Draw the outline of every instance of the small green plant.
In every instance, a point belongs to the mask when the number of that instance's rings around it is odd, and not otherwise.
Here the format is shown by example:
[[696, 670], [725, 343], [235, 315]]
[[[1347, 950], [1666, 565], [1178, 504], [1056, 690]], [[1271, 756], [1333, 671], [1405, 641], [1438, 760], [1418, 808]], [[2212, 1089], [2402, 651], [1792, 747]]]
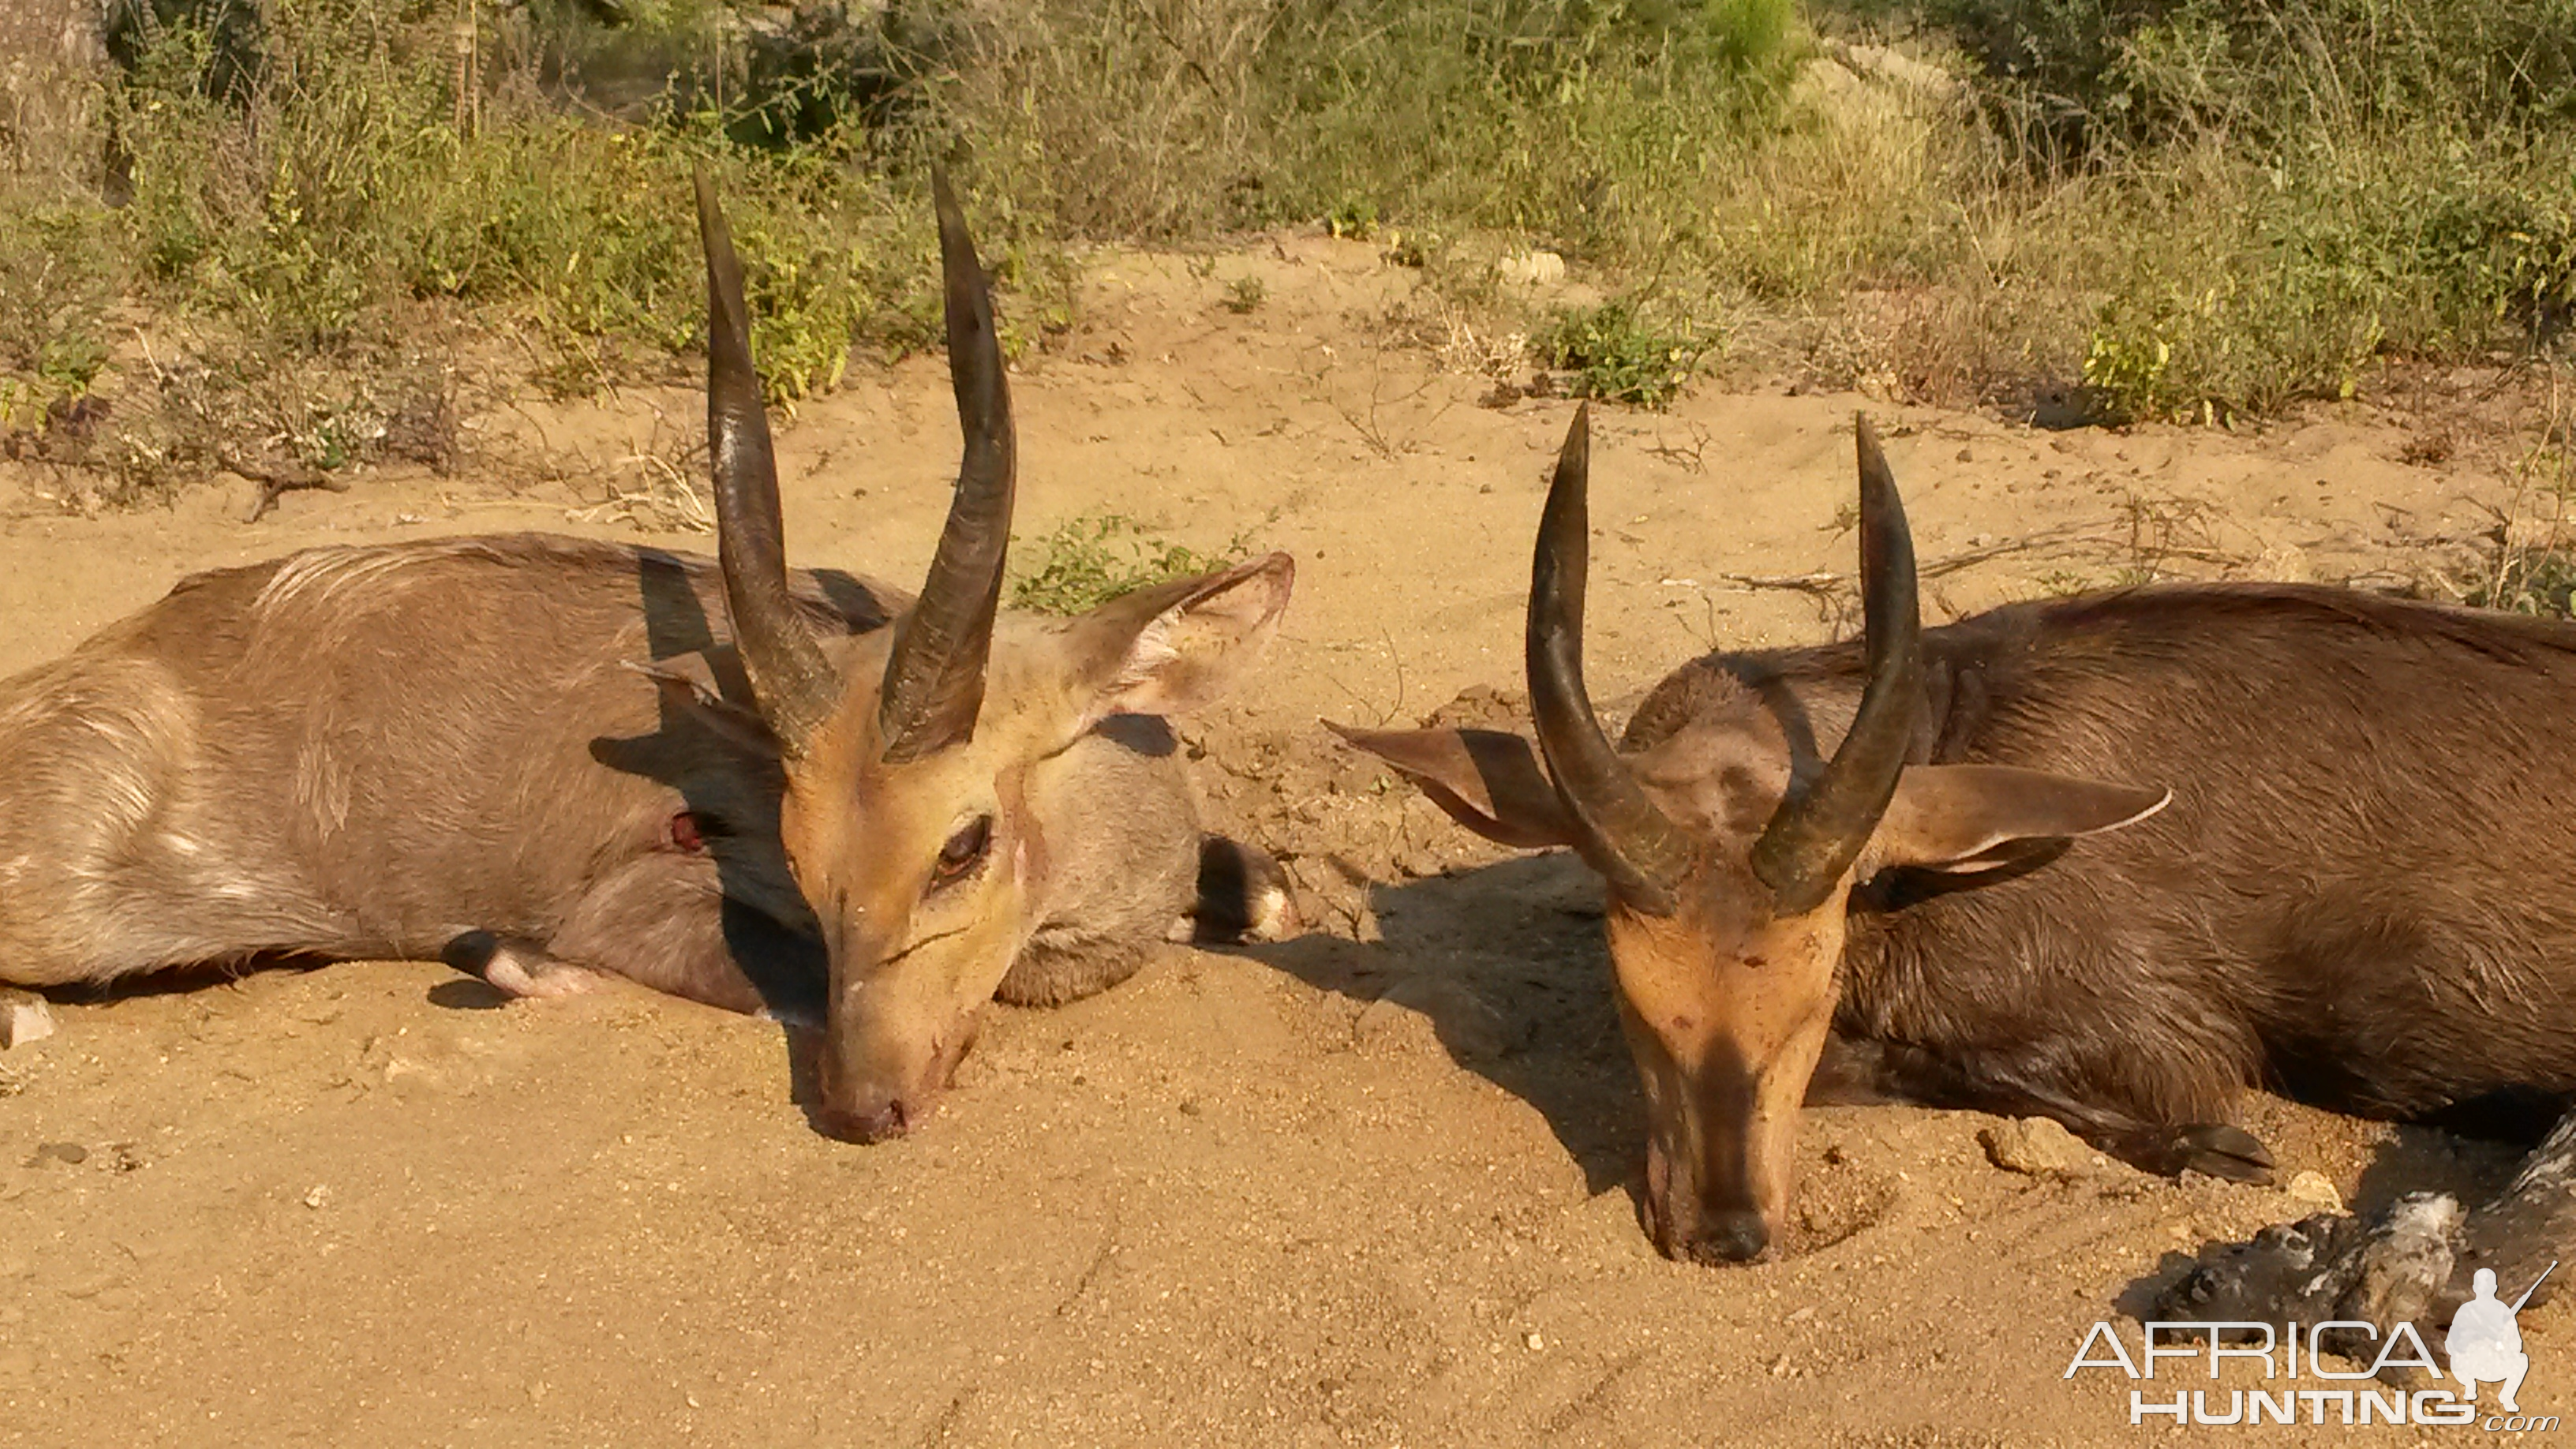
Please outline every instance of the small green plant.
[[1009, 595], [1010, 606], [1044, 614], [1069, 615], [1083, 613], [1108, 600], [1137, 589], [1226, 567], [1246, 555], [1249, 534], [1236, 535], [1217, 555], [1206, 554], [1154, 534], [1133, 517], [1115, 513], [1076, 516], [1034, 541], [1037, 567], [1013, 580]]
[[75, 396], [87, 391], [110, 355], [106, 344], [87, 331], [67, 330], [49, 338], [39, 352], [36, 369], [38, 377]]
[[1236, 279], [1227, 287], [1223, 305], [1230, 311], [1239, 315], [1249, 315], [1261, 306], [1266, 297], [1266, 285], [1258, 276], [1246, 275]]
[[2083, 381], [2107, 402], [2106, 410], [2119, 420], [2156, 416], [2168, 410], [2172, 402], [2166, 382], [2172, 359], [2172, 343], [2150, 329], [2123, 329], [2106, 320], [2090, 336], [2082, 368]]
[[2568, 618], [2576, 611], [2576, 556], [2563, 548], [2527, 547], [2502, 550], [2493, 566], [2468, 580], [2464, 601], [2472, 606], [2543, 617]]
[[1356, 240], [1368, 240], [1376, 234], [1379, 218], [1377, 204], [1368, 197], [1354, 193], [1345, 195], [1331, 209], [1326, 218], [1327, 230], [1333, 237]]
[[1383, 255], [1385, 261], [1397, 266], [1416, 269], [1427, 268], [1440, 250], [1441, 240], [1437, 235], [1418, 227], [1409, 227], [1399, 231], [1390, 229], [1386, 236], [1387, 245]]
[[1631, 300], [1613, 300], [1597, 306], [1561, 312], [1538, 340], [1538, 351], [1548, 366], [1574, 371], [1577, 395], [1659, 408], [1671, 401], [1693, 373], [1707, 348], [1695, 329], [1687, 323], [1670, 328], [1655, 323]]
[[2270, 244], [2246, 256], [2242, 266], [2192, 286], [2160, 274], [2174, 259], [2160, 258], [2102, 305], [2089, 338], [2081, 376], [2108, 413], [2119, 419], [2174, 419], [2212, 424], [2273, 411], [2296, 397], [2350, 399], [2388, 334], [2369, 285], [2351, 264], [2323, 261], [2284, 244]]
[[[2576, 533], [2570, 533], [2576, 495], [2576, 407], [2567, 400], [2563, 377], [2553, 370], [2548, 404], [2538, 439], [2516, 463], [2517, 495], [2495, 537], [2495, 554], [2484, 565], [2455, 580], [2464, 601], [2474, 606], [2545, 617], [2566, 618], [2576, 613]], [[2517, 528], [2515, 519], [2530, 520]]]
[[40, 417], [54, 402], [87, 394], [111, 357], [105, 338], [107, 311], [118, 281], [113, 232], [98, 209], [55, 205], [15, 207], [0, 198], [0, 432], [27, 422], [21, 413]]

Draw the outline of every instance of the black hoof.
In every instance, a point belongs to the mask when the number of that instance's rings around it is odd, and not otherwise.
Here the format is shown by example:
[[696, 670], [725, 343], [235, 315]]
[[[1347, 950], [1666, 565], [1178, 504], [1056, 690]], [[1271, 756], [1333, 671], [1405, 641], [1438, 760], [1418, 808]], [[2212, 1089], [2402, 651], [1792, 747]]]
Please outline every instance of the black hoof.
[[1232, 945], [1288, 939], [1304, 929], [1294, 908], [1288, 875], [1276, 859], [1258, 847], [1216, 836], [1202, 839], [1198, 885], [1198, 901], [1191, 914], [1194, 928], [1191, 938], [1198, 945]]
[[2228, 1123], [2208, 1123], [2169, 1127], [2134, 1126], [2095, 1138], [2096, 1145], [2140, 1170], [2172, 1178], [2188, 1170], [2227, 1180], [2261, 1185], [2270, 1183], [2275, 1162], [2266, 1148], [2249, 1133]]
[[2192, 1170], [2223, 1179], [2260, 1185], [2271, 1183], [2276, 1165], [2270, 1153], [2257, 1138], [2232, 1124], [2214, 1123], [2182, 1128], [2173, 1139], [2180, 1170]]
[[486, 979], [489, 968], [505, 944], [497, 934], [484, 930], [475, 930], [462, 933], [452, 938], [441, 948], [440, 958], [444, 964], [478, 979]]

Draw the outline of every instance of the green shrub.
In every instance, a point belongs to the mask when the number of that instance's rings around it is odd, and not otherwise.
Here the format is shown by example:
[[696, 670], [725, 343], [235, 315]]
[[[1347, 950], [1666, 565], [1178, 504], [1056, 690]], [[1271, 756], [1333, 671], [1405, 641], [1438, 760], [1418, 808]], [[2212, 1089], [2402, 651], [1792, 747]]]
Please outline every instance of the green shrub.
[[37, 425], [57, 401], [86, 393], [109, 360], [108, 313], [123, 279], [117, 265], [118, 245], [111, 222], [101, 209], [71, 204], [43, 204], [20, 207], [0, 203], [0, 434]]
[[2566, 618], [2576, 614], [2576, 556], [2559, 549], [2523, 549], [2504, 552], [2493, 570], [2470, 579], [2464, 602], [2474, 606], [2543, 617]]
[[1909, 9], [1955, 36], [1986, 73], [1988, 103], [2012, 114], [2045, 158], [2058, 163], [2225, 131], [2254, 153], [2316, 140], [2326, 121], [2364, 132], [2431, 124], [2479, 136], [2556, 124], [2576, 115], [2576, 0], [2268, 0], [2246, 5], [2215, 0], [1927, 0]]
[[[743, 111], [677, 108], [689, 89], [674, 78], [640, 124], [601, 124], [525, 94], [491, 96], [461, 132], [446, 12], [416, 24], [400, 0], [273, 0], [266, 8], [259, 78], [246, 104], [214, 97], [203, 83], [211, 42], [184, 21], [161, 26], [114, 97], [113, 116], [131, 171], [132, 200], [121, 218], [163, 299], [222, 313], [292, 348], [333, 349], [419, 300], [461, 304], [534, 340], [552, 360], [544, 374], [575, 389], [602, 382], [627, 354], [692, 350], [703, 333], [703, 273], [689, 200], [692, 166], [714, 171], [742, 254], [764, 387], [781, 403], [836, 384], [854, 341], [906, 349], [935, 334], [937, 267], [916, 179], [888, 174], [907, 154], [858, 124], [782, 147], [776, 116], [751, 127], [762, 143], [742, 145]], [[1017, 259], [1000, 269], [1019, 284], [1057, 290], [1034, 300], [1061, 315], [1071, 273], [1030, 256], [1045, 249], [1033, 218], [1006, 213], [1001, 225], [979, 216], [987, 253]]]
[[[541, 0], [481, 8], [480, 86], [459, 96], [450, 5], [401, 0], [116, 0], [109, 37], [117, 78], [0, 139], [0, 426], [31, 427], [65, 396], [118, 386], [122, 303], [224, 332], [223, 396], [271, 402], [180, 409], [189, 418], [257, 417], [301, 459], [347, 459], [384, 410], [352, 392], [315, 412], [254, 372], [371, 366], [436, 321], [522, 341], [539, 382], [575, 392], [695, 350], [704, 323], [687, 177], [700, 164], [718, 177], [743, 255], [765, 388], [781, 404], [835, 385], [855, 343], [897, 352], [936, 344], [941, 320], [923, 162], [945, 154], [960, 168], [1014, 353], [1073, 322], [1076, 240], [1206, 241], [1236, 226], [1299, 226], [1369, 237], [1460, 310], [1519, 308], [1485, 265], [1497, 251], [1541, 244], [1578, 259], [1619, 301], [1540, 321], [1503, 317], [1590, 395], [1661, 405], [1715, 343], [1691, 318], [1752, 314], [1741, 335], [1839, 383], [1946, 401], [1997, 400], [2075, 370], [2113, 413], [2218, 420], [2351, 393], [2384, 357], [2447, 359], [2559, 342], [2576, 316], [2576, 0], [1830, 0], [1801, 12], [1785, 0], [923, 0], [760, 8], [730, 0]], [[25, 154], [81, 115], [91, 128], [72, 159]], [[66, 177], [101, 182], [122, 209], [68, 193]], [[1242, 313], [1261, 305], [1250, 278], [1218, 299]], [[1897, 38], [1911, 60], [1845, 45]]]
[[1688, 380], [1706, 349], [1696, 330], [1688, 324], [1668, 328], [1649, 320], [1636, 302], [1615, 299], [1597, 306], [1561, 312], [1537, 340], [1539, 355], [1548, 366], [1574, 371], [1577, 395], [1660, 408], [1670, 401]]
[[1083, 613], [1110, 599], [1144, 587], [1221, 569], [1245, 556], [1248, 535], [1235, 537], [1220, 554], [1204, 554], [1151, 533], [1135, 519], [1114, 512], [1074, 517], [1033, 542], [1038, 555], [1035, 567], [1014, 577], [1009, 590], [1009, 606], [1046, 614], [1071, 615]]
[[1561, 245], [1633, 258], [1691, 220], [1698, 190], [1697, 140], [1731, 133], [1772, 110], [1794, 64], [1800, 35], [1788, 0], [1221, 0], [1186, 6], [1140, 6], [1129, 0], [1038, 0], [989, 15], [960, 48], [977, 62], [948, 78], [947, 111], [1016, 157], [1023, 195], [1041, 195], [1071, 231], [1153, 239], [1247, 225], [1315, 224], [1361, 238], [1388, 224], [1528, 230]]

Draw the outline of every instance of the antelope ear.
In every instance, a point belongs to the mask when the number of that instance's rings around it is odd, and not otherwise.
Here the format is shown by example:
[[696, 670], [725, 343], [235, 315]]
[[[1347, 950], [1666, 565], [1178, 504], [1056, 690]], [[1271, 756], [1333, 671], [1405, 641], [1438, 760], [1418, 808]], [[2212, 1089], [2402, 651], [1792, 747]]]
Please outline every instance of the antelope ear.
[[1169, 715], [1213, 702], [1256, 663], [1277, 628], [1293, 587], [1295, 569], [1291, 556], [1276, 552], [1227, 570], [1139, 590], [1110, 601], [1071, 623], [1067, 635], [1074, 663], [1073, 695], [1083, 728], [1113, 714]]
[[1344, 741], [1375, 756], [1402, 773], [1455, 821], [1484, 837], [1512, 847], [1541, 848], [1574, 844], [1576, 832], [1528, 740], [1514, 733], [1477, 729], [1430, 729], [1410, 731], [1364, 731], [1325, 721], [1324, 726]]
[[2016, 767], [1982, 765], [1908, 766], [1872, 840], [1879, 863], [1970, 874], [2029, 859], [2035, 847], [2062, 846], [2073, 839], [2125, 827], [2154, 815], [2170, 802], [2171, 791], [2055, 775]]

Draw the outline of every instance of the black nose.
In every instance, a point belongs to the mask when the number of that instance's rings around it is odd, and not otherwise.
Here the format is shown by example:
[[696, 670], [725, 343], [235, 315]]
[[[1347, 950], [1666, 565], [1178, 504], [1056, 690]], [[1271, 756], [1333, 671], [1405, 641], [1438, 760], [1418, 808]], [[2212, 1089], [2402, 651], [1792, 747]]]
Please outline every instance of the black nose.
[[816, 1108], [815, 1123], [821, 1131], [837, 1139], [862, 1144], [871, 1144], [905, 1135], [917, 1115], [900, 1097], [871, 1108], [851, 1109], [826, 1106]]
[[1760, 1256], [1768, 1246], [1768, 1230], [1759, 1212], [1733, 1211], [1714, 1214], [1700, 1225], [1687, 1245], [1687, 1254], [1694, 1261], [1705, 1264], [1750, 1262]]

